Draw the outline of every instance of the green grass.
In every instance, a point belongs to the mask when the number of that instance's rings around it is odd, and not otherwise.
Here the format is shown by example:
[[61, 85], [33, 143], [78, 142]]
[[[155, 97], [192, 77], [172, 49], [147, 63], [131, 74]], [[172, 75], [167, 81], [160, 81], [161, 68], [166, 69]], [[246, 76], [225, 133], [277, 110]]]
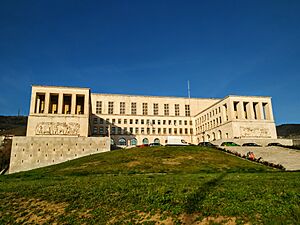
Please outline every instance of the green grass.
[[194, 146], [196, 147], [174, 147], [138, 148], [127, 150], [120, 150], [86, 157], [57, 165], [25, 172], [0, 177], [0, 224], [22, 224], [26, 222], [50, 224], [54, 223], [63, 224], [153, 224], [157, 222], [168, 224], [191, 224], [197, 220], [213, 224], [230, 222], [232, 224], [300, 224], [300, 172], [284, 172], [238, 158], [215, 149]]

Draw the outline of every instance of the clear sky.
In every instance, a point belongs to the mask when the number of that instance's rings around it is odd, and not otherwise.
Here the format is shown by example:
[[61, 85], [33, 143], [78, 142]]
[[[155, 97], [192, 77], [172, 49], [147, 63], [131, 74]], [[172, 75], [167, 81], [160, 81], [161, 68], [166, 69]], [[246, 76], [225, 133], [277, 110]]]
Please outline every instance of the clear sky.
[[289, 123], [300, 123], [300, 0], [283, 0], [215, 1], [137, 0], [85, 1], [65, 0], [33, 1], [1, 0], [0, 8], [0, 115], [16, 115], [20, 108], [22, 114], [28, 115], [31, 84], [90, 87], [94, 93], [117, 93], [147, 95], [187, 96], [187, 80], [191, 80], [191, 97], [222, 98], [228, 95], [255, 95], [272, 96], [273, 106], [276, 124]]

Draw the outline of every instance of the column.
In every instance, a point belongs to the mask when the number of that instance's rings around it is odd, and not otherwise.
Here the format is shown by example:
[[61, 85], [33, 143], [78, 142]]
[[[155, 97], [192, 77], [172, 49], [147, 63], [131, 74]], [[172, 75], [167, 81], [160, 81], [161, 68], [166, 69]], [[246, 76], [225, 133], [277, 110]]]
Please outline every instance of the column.
[[234, 120], [235, 116], [234, 115], [234, 110], [232, 98], [231, 100], [230, 98], [227, 104], [228, 116], [228, 121], [230, 121]]
[[49, 108], [50, 98], [50, 94], [51, 93], [47, 92], [45, 94], [45, 108], [44, 113], [48, 114], [49, 112]]
[[263, 119], [263, 115], [262, 102], [258, 102], [256, 106], [256, 107], [255, 111], [256, 109], [257, 118], [258, 120], [262, 120]]
[[40, 113], [40, 98], [38, 97], [36, 101], [36, 113]]
[[58, 114], [62, 114], [63, 108], [63, 93], [59, 93], [58, 100]]
[[87, 115], [89, 114], [89, 110], [90, 106], [89, 108], [90, 104], [89, 99], [89, 94], [85, 94], [84, 101], [84, 105], [83, 110], [84, 108], [84, 114]]
[[239, 119], [245, 119], [244, 111], [243, 106], [243, 102], [241, 101], [239, 101], [237, 105], [238, 120]]
[[254, 118], [254, 117], [253, 102], [250, 102], [247, 104], [246, 111], [247, 109], [248, 119], [253, 120]]
[[72, 94], [71, 105], [71, 114], [74, 115], [75, 115], [76, 109], [76, 94]]
[[30, 109], [30, 114], [34, 114], [35, 113], [36, 99], [36, 93], [32, 90], [31, 98]]
[[268, 104], [268, 108], [269, 120], [273, 121], [274, 120], [272, 107], [271, 100]]

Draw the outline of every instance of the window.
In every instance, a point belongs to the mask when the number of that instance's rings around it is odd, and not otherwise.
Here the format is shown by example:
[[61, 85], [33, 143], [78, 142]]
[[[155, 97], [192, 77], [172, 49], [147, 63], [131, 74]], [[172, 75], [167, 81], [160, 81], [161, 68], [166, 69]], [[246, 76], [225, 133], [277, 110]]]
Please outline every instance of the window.
[[144, 119], [141, 119], [141, 124], [144, 124]]
[[163, 134], [166, 134], [167, 133], [167, 129], [165, 128], [163, 128]]
[[95, 125], [93, 128], [93, 134], [97, 134], [98, 133], [98, 129]]
[[163, 125], [166, 125], [166, 120], [163, 120]]
[[93, 123], [96, 124], [98, 123], [98, 118], [94, 117], [96, 118], [93, 118]]
[[190, 116], [190, 105], [185, 105], [185, 116]]
[[148, 104], [147, 103], [143, 103], [142, 105], [143, 111], [143, 115], [148, 115]]
[[179, 104], [175, 104], [175, 116], [179, 116], [180, 114], [179, 108]]
[[130, 140], [130, 144], [133, 145], [137, 145], [137, 140], [138, 139], [134, 138]]
[[133, 124], [133, 119], [130, 119], [130, 124]]
[[144, 128], [141, 128], [141, 134], [144, 134]]
[[152, 120], [152, 125], [155, 125], [155, 120]]
[[121, 119], [118, 119], [118, 124], [121, 124]]
[[135, 134], [138, 134], [139, 130], [139, 128], [135, 128]]
[[169, 104], [164, 104], [164, 115], [168, 116], [169, 114]]
[[104, 134], [104, 128], [102, 127], [99, 128], [99, 133], [102, 134]]
[[108, 102], [108, 114], [113, 114], [113, 108], [114, 102]]
[[146, 138], [145, 138], [142, 140], [143, 144], [148, 144], [149, 142], [150, 141]]
[[120, 102], [120, 114], [125, 114], [125, 102]]
[[155, 134], [155, 130], [156, 132], [155, 128], [152, 128], [152, 134]]
[[135, 124], [138, 124], [138, 119], [136, 119], [135, 122]]
[[132, 115], [136, 115], [137, 113], [136, 103], [134, 102], [132, 102], [131, 105], [131, 113]]
[[124, 119], [124, 124], [127, 124], [127, 119]]
[[179, 125], [182, 125], [182, 121], [180, 119], [179, 121]]
[[96, 114], [102, 114], [102, 101], [96, 101]]
[[187, 120], [185, 120], [184, 123], [184, 125], [187, 125]]
[[154, 115], [158, 115], [158, 103], [154, 103], [153, 106], [153, 113]]
[[172, 128], [169, 128], [169, 134], [172, 134]]
[[102, 124], [104, 124], [104, 121], [101, 117], [99, 123]]
[[112, 124], [115, 124], [115, 119], [112, 119]]
[[147, 128], [147, 134], [150, 134], [150, 128]]
[[157, 124], [160, 125], [161, 123], [160, 119], [159, 121], [158, 119]]
[[126, 145], [126, 139], [124, 138], [120, 138], [118, 142], [119, 145], [124, 146]]
[[130, 127], [130, 134], [133, 134], [133, 127]]

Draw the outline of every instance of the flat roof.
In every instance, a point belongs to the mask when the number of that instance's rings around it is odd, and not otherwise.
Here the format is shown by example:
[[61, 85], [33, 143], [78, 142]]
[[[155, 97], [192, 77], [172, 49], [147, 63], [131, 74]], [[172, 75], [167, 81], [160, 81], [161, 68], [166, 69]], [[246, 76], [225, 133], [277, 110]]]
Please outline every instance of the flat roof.
[[81, 87], [67, 86], [57, 86], [43, 85], [30, 85], [33, 87], [39, 87], [54, 88], [68, 88], [72, 89], [70, 88], [75, 89], [81, 89], [90, 90], [90, 88]]

